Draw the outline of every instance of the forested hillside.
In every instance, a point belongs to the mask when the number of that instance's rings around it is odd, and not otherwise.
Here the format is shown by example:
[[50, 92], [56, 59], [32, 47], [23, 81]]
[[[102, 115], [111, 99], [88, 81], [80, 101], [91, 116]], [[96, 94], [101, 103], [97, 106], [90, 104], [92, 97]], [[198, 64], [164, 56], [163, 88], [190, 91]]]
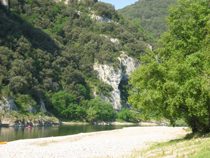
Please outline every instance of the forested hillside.
[[99, 96], [109, 96], [112, 90], [111, 86], [100, 80], [97, 76], [97, 72], [93, 70], [94, 63], [111, 65], [117, 68], [118, 58], [123, 50], [128, 55], [134, 58], [139, 56], [144, 53], [147, 48], [146, 38], [145, 34], [136, 23], [130, 23], [119, 15], [111, 5], [100, 2], [91, 1], [82, 1], [82, 3], [78, 3], [70, 2], [69, 6], [61, 2], [56, 2], [49, 0], [29, 0], [21, 1], [11, 0], [9, 10], [1, 5], [0, 12], [0, 95], [3, 103], [12, 98], [20, 113], [26, 113], [30, 112], [35, 113], [42, 111], [40, 107], [45, 106], [48, 112], [52, 113], [61, 118], [73, 120], [86, 120], [90, 121], [101, 120], [112, 120], [116, 117], [111, 103], [94, 97]]
[[170, 7], [172, 5], [176, 3], [176, 0], [139, 0], [139, 1], [132, 5], [126, 7], [118, 11], [123, 15], [131, 19], [135, 19], [140, 20], [141, 26], [147, 31], [155, 38], [159, 38], [161, 34], [167, 30], [167, 27], [166, 22], [167, 24], [166, 18], [168, 14], [168, 10]]

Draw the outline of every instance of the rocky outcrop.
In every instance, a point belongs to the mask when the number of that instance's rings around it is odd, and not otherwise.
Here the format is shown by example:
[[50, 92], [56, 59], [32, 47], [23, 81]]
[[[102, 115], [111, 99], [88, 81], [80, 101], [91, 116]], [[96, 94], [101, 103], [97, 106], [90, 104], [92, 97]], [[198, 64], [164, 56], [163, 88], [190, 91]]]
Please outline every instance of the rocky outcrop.
[[24, 115], [20, 114], [17, 112], [0, 112], [0, 127], [24, 127], [31, 126], [29, 127], [38, 126], [47, 126], [60, 125], [60, 121], [56, 118], [52, 116], [42, 115]]
[[92, 19], [98, 22], [104, 22], [108, 23], [112, 22], [112, 20], [106, 17], [101, 17], [103, 16], [95, 15], [94, 12], [91, 16], [91, 20]]
[[0, 0], [0, 4], [6, 7], [9, 7], [9, 0]]
[[120, 84], [122, 80], [128, 79], [129, 75], [137, 68], [139, 64], [136, 60], [131, 57], [130, 57], [124, 52], [122, 52], [122, 53], [118, 59], [119, 60], [119, 64], [118, 68], [114, 68], [113, 66], [107, 64], [103, 64], [95, 63], [93, 67], [94, 70], [97, 71], [99, 79], [112, 87], [113, 89], [110, 95], [110, 97], [102, 96], [102, 98], [104, 98], [109, 101], [113, 104], [114, 109], [119, 110], [122, 108], [121, 99], [121, 92], [119, 88]]
[[[17, 111], [18, 109], [16, 104], [15, 103], [14, 99], [10, 97], [2, 97], [0, 100], [0, 112], [2, 111], [6, 112], [4, 111]], [[40, 105], [40, 109], [39, 111], [43, 113], [46, 113], [47, 111], [44, 101], [41, 98], [39, 104]], [[36, 108], [32, 107], [29, 107], [28, 110], [29, 113], [35, 113], [37, 112]]]
[[[4, 96], [0, 98], [0, 127], [8, 127], [12, 126], [23, 127], [31, 126], [29, 127], [36, 126], [46, 126], [59, 125], [60, 123], [58, 119], [52, 116], [46, 115], [41, 115], [33, 112], [36, 112], [36, 108], [32, 107], [29, 107], [28, 112], [30, 112], [26, 115], [21, 113], [20, 114], [14, 100], [12, 97], [6, 97]], [[44, 101], [41, 98], [40, 100], [40, 109], [39, 111], [43, 113], [47, 113], [47, 112]]]
[[147, 47], [150, 48], [148, 49], [152, 51], [153, 50], [153, 46], [151, 44], [147, 44]]
[[107, 98], [106, 96], [102, 96], [102, 98], [104, 98], [110, 101], [113, 105], [115, 109], [119, 109], [121, 108], [121, 104], [120, 91], [118, 87], [120, 83], [122, 76], [122, 70], [120, 69], [114, 69], [114, 67], [112, 66], [95, 63], [94, 66], [94, 70], [98, 72], [98, 76], [100, 80], [101, 80], [109, 85], [111, 85], [113, 89], [111, 93], [111, 97]]
[[120, 43], [119, 39], [115, 38], [110, 38], [110, 41], [115, 44], [120, 44]]
[[[59, 125], [60, 123], [58, 119], [52, 116], [45, 115], [41, 115], [35, 114], [36, 110], [33, 106], [28, 109], [29, 115], [25, 115], [18, 112], [18, 109], [13, 98], [11, 97], [2, 97], [0, 100], [0, 127], [3, 126], [3, 127], [18, 126], [24, 127], [25, 126], [46, 126]], [[43, 113], [47, 113], [47, 112], [44, 101], [41, 98], [40, 100], [40, 109], [39, 111]]]
[[58, 3], [59, 2], [64, 2], [65, 5], [66, 3], [66, 5], [70, 3], [69, 1], [71, 0], [53, 0]]
[[107, 39], [114, 44], [119, 45], [120, 43], [119, 39], [117, 38], [110, 37], [106, 35], [102, 34], [100, 36], [105, 38], [106, 39]]
[[122, 52], [122, 53], [118, 59], [119, 60], [121, 65], [121, 69], [123, 70], [124, 74], [124, 75], [128, 76], [139, 66], [139, 62], [135, 59], [131, 57], [130, 57], [124, 52]]
[[17, 107], [13, 99], [12, 98], [2, 97], [2, 99], [0, 101], [0, 111], [12, 111], [12, 110], [16, 111], [17, 109]]
[[40, 110], [42, 113], [46, 113], [47, 111], [44, 101], [41, 99], [40, 102]]

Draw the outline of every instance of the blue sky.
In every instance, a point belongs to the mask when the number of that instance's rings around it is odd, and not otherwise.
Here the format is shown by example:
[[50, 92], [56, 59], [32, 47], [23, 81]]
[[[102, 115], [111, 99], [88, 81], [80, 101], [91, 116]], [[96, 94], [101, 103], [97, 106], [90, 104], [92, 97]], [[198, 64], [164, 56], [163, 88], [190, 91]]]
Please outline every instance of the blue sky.
[[120, 9], [128, 5], [135, 3], [135, 2], [139, 0], [98, 0], [100, 1], [107, 2], [105, 3], [110, 3], [114, 5], [116, 9]]

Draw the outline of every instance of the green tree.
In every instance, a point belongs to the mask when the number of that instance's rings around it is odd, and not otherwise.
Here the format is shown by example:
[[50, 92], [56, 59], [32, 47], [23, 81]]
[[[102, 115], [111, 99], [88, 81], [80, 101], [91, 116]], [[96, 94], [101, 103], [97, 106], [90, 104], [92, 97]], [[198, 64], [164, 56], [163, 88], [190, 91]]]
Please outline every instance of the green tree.
[[193, 132], [202, 131], [210, 131], [210, 77], [209, 73], [210, 69], [209, 36], [209, 21], [210, 17], [209, 0], [199, 0], [201, 1], [193, 0], [192, 1], [186, 0], [180, 0], [176, 7], [171, 10], [169, 18], [169, 30], [162, 38], [160, 48], [156, 51], [147, 53], [142, 59], [143, 65], [133, 73], [131, 80], [132, 87], [130, 91], [130, 96], [129, 100], [132, 105], [140, 110], [142, 114], [144, 114], [149, 117], [164, 117], [170, 120], [172, 124], [175, 124], [176, 119], [183, 118], [190, 127], [192, 128]]
[[61, 118], [69, 120], [85, 120], [86, 118], [86, 110], [84, 105], [78, 103], [76, 97], [72, 94], [68, 92], [64, 91], [60, 91], [58, 92], [53, 94], [51, 98], [51, 103], [53, 107], [54, 111], [54, 114], [60, 117]]
[[75, 103], [76, 98], [72, 95], [71, 94], [64, 91], [60, 91], [52, 95], [51, 100], [51, 102], [55, 112], [55, 114], [63, 118], [66, 118], [71, 117], [73, 110], [71, 110], [75, 107], [73, 106], [76, 106], [76, 101]]
[[97, 98], [90, 100], [88, 103], [87, 115], [87, 119], [89, 122], [102, 121], [113, 121], [115, 119], [116, 115], [115, 111], [110, 103], [108, 103], [98, 98]]
[[105, 3], [101, 2], [97, 2], [99, 3], [95, 3], [93, 7], [96, 12], [96, 14], [105, 18], [116, 20], [120, 19], [119, 18], [117, 13], [114, 7], [110, 4]]
[[38, 108], [36, 101], [30, 96], [28, 95], [20, 95], [20, 94], [16, 96], [15, 101], [18, 106], [19, 106], [23, 113], [24, 111], [24, 113], [31, 112], [37, 112]]
[[123, 109], [119, 112], [117, 114], [117, 119], [124, 121], [131, 122], [139, 122], [140, 120], [140, 115], [136, 112], [129, 109], [123, 108], [125, 109]]

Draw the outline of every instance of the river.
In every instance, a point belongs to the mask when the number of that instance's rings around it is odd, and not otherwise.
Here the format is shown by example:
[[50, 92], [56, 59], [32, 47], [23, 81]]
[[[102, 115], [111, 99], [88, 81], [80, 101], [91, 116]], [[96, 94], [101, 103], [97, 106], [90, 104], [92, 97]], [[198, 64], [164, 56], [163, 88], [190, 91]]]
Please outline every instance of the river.
[[12, 141], [21, 139], [40, 138], [45, 137], [60, 136], [71, 135], [81, 133], [93, 132], [97, 131], [101, 131], [119, 129], [124, 127], [128, 127], [129, 126], [115, 125], [61, 125], [63, 126], [46, 127], [42, 127], [24, 128], [19, 128], [21, 127], [16, 128], [12, 127], [6, 128], [0, 128], [0, 141]]

